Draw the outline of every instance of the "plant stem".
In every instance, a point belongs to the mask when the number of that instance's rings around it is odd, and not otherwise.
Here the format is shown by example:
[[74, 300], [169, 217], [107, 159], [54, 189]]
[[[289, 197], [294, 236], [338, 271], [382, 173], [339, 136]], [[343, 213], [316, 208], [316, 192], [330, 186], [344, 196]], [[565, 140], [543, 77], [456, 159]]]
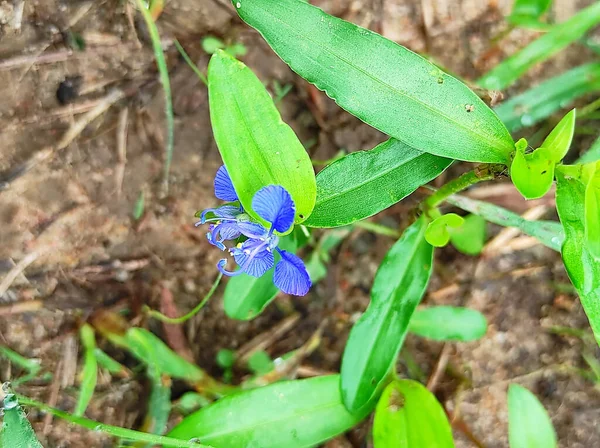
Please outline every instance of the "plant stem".
[[421, 203], [421, 209], [427, 213], [431, 210], [436, 208], [440, 204], [448, 197], [461, 191], [477, 183], [484, 181], [491, 180], [498, 176], [505, 169], [505, 165], [483, 165], [479, 166], [472, 171], [468, 172], [449, 182], [443, 186]]
[[144, 442], [167, 447], [177, 447], [186, 448], [190, 447], [197, 448], [210, 448], [209, 446], [194, 442], [156, 435], [105, 424], [82, 417], [77, 417], [65, 412], [24, 396], [19, 395], [18, 399], [21, 405], [31, 406], [49, 413], [77, 425], [84, 427], [93, 431], [100, 431], [115, 437], [123, 438], [128, 440]]
[[195, 73], [204, 85], [208, 87], [208, 81], [206, 77], [191, 59], [182, 46], [177, 40], [173, 40], [176, 47], [185, 61]]
[[372, 222], [368, 221], [358, 221], [353, 224], [356, 227], [378, 234], [394, 238], [398, 238], [402, 235], [399, 231], [393, 228]]
[[219, 273], [213, 284], [211, 288], [204, 298], [200, 301], [198, 305], [191, 310], [191, 311], [180, 317], [174, 318], [169, 317], [159, 312], [148, 307], [145, 307], [144, 310], [148, 315], [168, 324], [179, 324], [183, 323], [191, 318], [199, 312], [205, 305], [214, 293], [216, 290], [222, 278], [223, 274]]
[[598, 99], [597, 99], [591, 103], [581, 108], [577, 113], [577, 118], [582, 118], [587, 116], [594, 112], [598, 109], [600, 108], [600, 98]]

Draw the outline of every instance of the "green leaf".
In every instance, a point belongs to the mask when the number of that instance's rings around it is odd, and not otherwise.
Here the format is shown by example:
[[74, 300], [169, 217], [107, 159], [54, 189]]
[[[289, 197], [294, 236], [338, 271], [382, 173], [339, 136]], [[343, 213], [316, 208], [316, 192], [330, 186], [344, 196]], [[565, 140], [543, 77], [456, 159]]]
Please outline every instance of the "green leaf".
[[581, 96], [600, 89], [600, 63], [590, 63], [572, 69], [558, 76], [551, 78], [528, 90], [498, 105], [494, 110], [510, 131], [515, 132], [522, 128], [531, 126], [549, 117], [555, 112], [568, 105]]
[[272, 360], [266, 351], [260, 350], [252, 354], [252, 355], [248, 360], [248, 367], [251, 371], [257, 375], [263, 375], [273, 370], [275, 366]]
[[7, 448], [43, 448], [25, 414], [19, 405], [17, 398], [9, 388], [8, 383], [4, 383], [2, 386], [4, 396], [3, 401], [3, 407], [4, 413], [2, 427], [0, 433], [0, 446]]
[[206, 36], [202, 41], [202, 47], [205, 52], [209, 54], [214, 54], [217, 50], [225, 48], [225, 45], [223, 41], [213, 36]]
[[433, 247], [425, 241], [426, 220], [422, 217], [404, 231], [402, 236], [385, 256], [376, 274], [371, 293], [371, 303], [365, 312], [352, 329], [343, 356], [341, 370], [341, 387], [344, 404], [353, 414], [368, 409], [380, 385], [392, 366], [405, 338], [410, 320], [415, 309], [424, 294], [431, 274], [433, 262]]
[[585, 193], [586, 185], [569, 173], [570, 168], [581, 168], [560, 166], [557, 170], [557, 182], [556, 203], [559, 216], [565, 232], [565, 241], [562, 247], [562, 258], [569, 277], [579, 294], [581, 302], [591, 325], [596, 341], [600, 346], [600, 263], [595, 259], [587, 245], [585, 235]]
[[316, 183], [311, 161], [303, 146], [289, 126], [283, 122], [269, 94], [259, 79], [241, 62], [219, 50], [212, 56], [208, 69], [210, 114], [215, 140], [241, 202], [247, 212], [259, 221], [266, 223], [251, 208], [253, 195], [262, 187], [272, 184], [281, 185], [291, 194], [296, 206], [296, 224], [304, 221], [311, 213], [314, 206], [316, 194]]
[[458, 215], [450, 212], [449, 214], [443, 215], [437, 218], [428, 225], [425, 234], [425, 238], [428, 243], [435, 247], [442, 247], [449, 243], [450, 237], [450, 233], [449, 228], [458, 228], [464, 223], [464, 219]]
[[272, 448], [296, 448], [311, 447], [342, 433], [358, 423], [365, 415], [355, 416], [349, 413], [342, 404], [339, 389], [339, 374], [302, 380], [280, 382], [264, 387], [241, 392], [223, 399], [188, 416], [172, 430], [168, 436], [183, 439], [196, 437], [215, 448], [245, 448], [249, 447]]
[[258, 30], [273, 49], [296, 73], [315, 85], [336, 101], [338, 105], [368, 124], [397, 139], [408, 143], [416, 149], [443, 157], [476, 162], [507, 163], [513, 148], [513, 141], [505, 127], [484, 102], [464, 84], [422, 57], [376, 33], [327, 14], [320, 9], [300, 0], [232, 0], [238, 13], [245, 22]]
[[327, 166], [317, 176], [317, 197], [315, 207], [312, 214], [305, 224], [312, 227], [333, 227], [342, 226], [371, 216], [398, 202], [439, 175], [451, 164], [452, 160], [421, 152], [395, 139], [389, 139], [369, 151], [362, 151], [351, 153]]
[[453, 195], [445, 200], [449, 203], [464, 210], [482, 217], [486, 220], [495, 224], [506, 227], [513, 227], [517, 228], [527, 235], [535, 237], [544, 245], [558, 252], [560, 252], [564, 239], [564, 232], [560, 223], [552, 221], [533, 221], [527, 220], [515, 213], [498, 206], [485, 202], [457, 195]]
[[385, 389], [377, 405], [373, 426], [373, 439], [375, 448], [389, 448], [393, 447], [414, 448], [454, 448], [451, 428], [443, 408], [434, 395], [418, 382], [410, 380], [395, 380]]
[[480, 312], [468, 308], [447, 306], [437, 306], [415, 311], [415, 312], [410, 322], [409, 331], [419, 336], [440, 341], [473, 341], [479, 339], [484, 336], [487, 330], [487, 322], [484, 316]]
[[525, 154], [522, 150], [517, 150], [510, 169], [511, 180], [522, 195], [527, 199], [535, 199], [544, 196], [551, 188], [554, 177], [555, 162], [553, 160], [553, 156], [547, 148], [542, 147], [529, 154]]
[[578, 164], [585, 164], [596, 161], [600, 160], [600, 136], [594, 142], [587, 152], [586, 152], [575, 162]]
[[84, 324], [79, 331], [84, 349], [84, 365], [81, 374], [80, 390], [78, 400], [74, 411], [74, 415], [79, 417], [83, 415], [92, 397], [97, 381], [97, 373], [98, 369], [96, 356], [94, 352], [96, 346], [94, 332], [90, 325]]
[[490, 90], [502, 90], [514, 83], [522, 75], [535, 65], [549, 58], [573, 42], [583, 37], [586, 32], [600, 22], [600, 2], [595, 3], [577, 13], [565, 22], [555, 25], [552, 29], [512, 56], [510, 56], [476, 82], [482, 87]]
[[559, 163], [566, 155], [570, 147], [575, 130], [576, 110], [573, 109], [563, 117], [559, 123], [554, 128], [544, 141], [541, 146], [547, 149], [551, 153], [552, 159], [555, 163]]
[[592, 255], [596, 258], [598, 263], [600, 260], [600, 164], [599, 162], [594, 174], [588, 182], [585, 193], [585, 238], [587, 247]]
[[469, 255], [476, 255], [480, 254], [484, 246], [486, 237], [486, 220], [476, 214], [470, 214], [464, 218], [463, 224], [457, 228], [450, 229], [450, 240], [453, 246], [462, 253]]
[[532, 21], [538, 20], [548, 9], [553, 0], [515, 0], [511, 14], [507, 19], [512, 25], [520, 25], [523, 23], [529, 23]]
[[229, 349], [220, 349], [217, 353], [216, 359], [216, 363], [222, 368], [227, 369], [232, 368], [236, 360], [236, 356], [235, 352]]
[[229, 318], [240, 320], [250, 320], [258, 316], [277, 295], [279, 291], [273, 282], [274, 267], [258, 278], [244, 274], [230, 278], [225, 289], [224, 296], [224, 308], [225, 312]]
[[548, 414], [535, 395], [525, 388], [516, 384], [510, 384], [508, 392], [509, 428], [509, 440], [510, 448], [556, 448], [557, 444], [556, 435], [552, 423]]

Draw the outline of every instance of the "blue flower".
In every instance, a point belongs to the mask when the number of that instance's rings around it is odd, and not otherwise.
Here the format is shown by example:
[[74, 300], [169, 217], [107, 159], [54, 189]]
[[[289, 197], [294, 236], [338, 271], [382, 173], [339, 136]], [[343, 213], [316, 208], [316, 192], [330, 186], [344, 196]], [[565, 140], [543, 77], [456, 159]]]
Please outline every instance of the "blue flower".
[[[222, 250], [227, 250], [224, 241], [239, 239], [243, 234], [247, 239], [228, 250], [240, 268], [234, 272], [226, 270], [227, 259], [220, 260], [217, 265], [219, 271], [228, 276], [236, 276], [244, 273], [259, 278], [274, 266], [273, 283], [285, 293], [300, 296], [307, 293], [311, 285], [310, 277], [302, 260], [292, 253], [278, 248], [279, 236], [273, 232], [284, 233], [292, 227], [295, 215], [295, 204], [288, 191], [280, 185], [269, 185], [258, 191], [252, 199], [252, 210], [271, 225], [268, 230], [260, 223], [253, 222], [242, 206], [228, 205], [204, 210], [201, 215], [201, 220], [197, 225], [211, 222], [207, 238], [209, 242]], [[223, 165], [217, 172], [214, 184], [216, 197], [225, 201], [233, 202], [239, 200], [226, 169]], [[214, 218], [206, 219], [209, 213], [213, 214]], [[280, 255], [275, 261], [275, 251]]]

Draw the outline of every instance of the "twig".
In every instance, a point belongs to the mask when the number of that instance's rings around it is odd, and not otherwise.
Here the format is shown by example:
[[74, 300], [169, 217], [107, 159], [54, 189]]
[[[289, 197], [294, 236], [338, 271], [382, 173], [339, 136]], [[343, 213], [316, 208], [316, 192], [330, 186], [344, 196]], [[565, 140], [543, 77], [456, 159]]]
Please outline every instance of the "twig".
[[2, 297], [10, 287], [19, 275], [32, 263], [40, 256], [40, 253], [34, 251], [26, 256], [10, 270], [0, 284], [0, 297]]
[[[61, 383], [60, 379], [63, 362], [62, 360], [59, 360], [50, 388], [50, 395], [48, 399], [48, 405], [52, 407], [56, 406], [60, 389]], [[44, 418], [43, 422], [44, 424], [42, 432], [47, 436], [50, 432], [52, 428], [52, 424], [53, 416], [50, 412]]]
[[125, 170], [127, 160], [126, 156], [128, 121], [128, 108], [126, 107], [120, 112], [117, 130], [117, 151], [118, 163], [115, 170], [115, 176], [117, 199], [121, 196]]
[[427, 383], [427, 388], [432, 392], [434, 392], [447, 366], [449, 359], [451, 348], [451, 344], [444, 344], [439, 357], [438, 361], [434, 370]]
[[118, 101], [126, 96], [127, 92], [120, 89], [115, 89], [106, 96], [92, 109], [75, 121], [63, 135], [59, 142], [53, 147], [47, 147], [39, 151], [22, 164], [14, 168], [4, 175], [0, 175], [0, 191], [4, 190], [10, 187], [10, 183], [32, 169], [38, 164], [55, 156], [57, 152], [65, 148], [95, 119], [101, 115], [111, 106]]
[[236, 354], [237, 364], [245, 364], [252, 355], [254, 353], [260, 350], [263, 350], [272, 344], [273, 342], [293, 328], [300, 319], [300, 313], [294, 313], [286, 318], [268, 331], [257, 336], [237, 350]]
[[55, 52], [44, 54], [39, 54], [39, 53], [28, 55], [23, 55], [0, 61], [0, 70], [10, 70], [24, 65], [43, 64], [47, 64], [66, 61], [73, 54], [73, 50], [61, 50]]
[[0, 306], [0, 316], [5, 316], [14, 314], [18, 314], [26, 312], [30, 312], [39, 310], [43, 308], [43, 302], [40, 300], [28, 300], [30, 301], [20, 302], [4, 306]]

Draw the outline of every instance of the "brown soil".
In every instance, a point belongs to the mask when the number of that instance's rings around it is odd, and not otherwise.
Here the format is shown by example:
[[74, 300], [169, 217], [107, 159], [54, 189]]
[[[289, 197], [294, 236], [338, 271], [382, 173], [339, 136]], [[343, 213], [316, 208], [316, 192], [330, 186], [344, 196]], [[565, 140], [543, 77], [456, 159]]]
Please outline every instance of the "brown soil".
[[[72, 411], [77, 395], [77, 373], [82, 363], [76, 328], [101, 309], [132, 309], [131, 324], [144, 325], [166, 339], [165, 327], [136, 315], [144, 304], [159, 308], [166, 289], [172, 294], [177, 315], [188, 311], [205, 295], [214, 279], [219, 254], [204, 240], [202, 231], [194, 228], [194, 211], [213, 206], [212, 177], [221, 163], [210, 129], [206, 90], [173, 48], [172, 38], [176, 36], [204, 71], [208, 60], [198, 44], [206, 33], [241, 42], [250, 50], [243, 59], [270, 88], [274, 81], [295, 86], [281, 104], [282, 115], [309, 147], [312, 158], [322, 160], [334, 156], [339, 149], [370, 149], [385, 137], [339, 109], [332, 101], [293, 74], [273, 53], [256, 32], [242, 24], [226, 0], [170, 0], [158, 23], [167, 52], [173, 87], [175, 112], [175, 148], [168, 195], [162, 193], [164, 125], [162, 95], [150, 46], [140, 18], [134, 15], [134, 28], [128, 20], [126, 1], [39, 0], [35, 1], [0, 1], [0, 129], [2, 145], [0, 156], [0, 273], [5, 274], [28, 255], [33, 261], [1, 297], [0, 342], [28, 357], [40, 359], [45, 370], [56, 374], [53, 382], [36, 381], [20, 387], [18, 391], [54, 405]], [[482, 311], [491, 324], [487, 335], [476, 343], [444, 345], [409, 336], [404, 351], [416, 360], [425, 381], [436, 368], [443, 348], [449, 355], [448, 367], [437, 383], [436, 394], [456, 419], [457, 447], [476, 446], [464, 435], [463, 427], [487, 448], [508, 447], [506, 393], [508, 383], [520, 383], [534, 391], [549, 411], [563, 447], [600, 447], [600, 391], [576, 371], [585, 367], [580, 339], [549, 334], [547, 326], [588, 327], [576, 296], [556, 291], [555, 284], [568, 282], [558, 254], [539, 246], [476, 258], [463, 256], [450, 247], [436, 252], [436, 272], [424, 303], [463, 305]], [[337, 371], [351, 323], [367, 306], [371, 284], [378, 264], [394, 240], [356, 229], [334, 254], [328, 277], [303, 298], [279, 297], [261, 316], [250, 322], [236, 322], [223, 315], [221, 286], [207, 307], [184, 326], [185, 342], [197, 364], [219, 377], [222, 373], [214, 361], [219, 348], [235, 349], [275, 326], [295, 310], [302, 316], [292, 330], [271, 343], [267, 350], [273, 357], [301, 346], [325, 319], [324, 338], [316, 351], [303, 362], [304, 373]], [[436, 0], [322, 0], [311, 2], [334, 14], [377, 31], [418, 52], [426, 53], [449, 71], [471, 80], [535, 37], [536, 33], [515, 29], [497, 51], [489, 51], [491, 38], [503, 32], [512, 1]], [[139, 428], [149, 387], [142, 374], [122, 381], [102, 375], [87, 416], [111, 424]], [[29, 415], [45, 447], [111, 446], [110, 438], [54, 420], [50, 422], [33, 409]], [[507, 92], [508, 96], [592, 58], [592, 54], [577, 45], [535, 68]], [[65, 149], [55, 149], [68, 127], [116, 87], [127, 95], [95, 119]], [[392, 226], [403, 226], [419, 194], [377, 216], [377, 221]], [[549, 18], [561, 22], [591, 1], [555, 0]], [[486, 198], [523, 213], [529, 206], [508, 186], [499, 196]], [[81, 86], [68, 105], [58, 104], [56, 92], [65, 80]], [[364, 446], [365, 426], [326, 446]], [[118, 156], [118, 122], [127, 110], [126, 161]], [[19, 369], [0, 359], [0, 380], [18, 377]], [[132, 358], [100, 339], [101, 346], [129, 366]], [[145, 200], [144, 216], [137, 222], [132, 218], [134, 205], [143, 192]], [[68, 36], [83, 37], [86, 51], [69, 50]], [[20, 3], [25, 3], [20, 30], [14, 20]], [[583, 151], [591, 140], [578, 137], [574, 150]], [[181, 394], [187, 386], [175, 383], [173, 393]], [[466, 168], [455, 165], [446, 179]], [[489, 226], [493, 235], [501, 229]]]

